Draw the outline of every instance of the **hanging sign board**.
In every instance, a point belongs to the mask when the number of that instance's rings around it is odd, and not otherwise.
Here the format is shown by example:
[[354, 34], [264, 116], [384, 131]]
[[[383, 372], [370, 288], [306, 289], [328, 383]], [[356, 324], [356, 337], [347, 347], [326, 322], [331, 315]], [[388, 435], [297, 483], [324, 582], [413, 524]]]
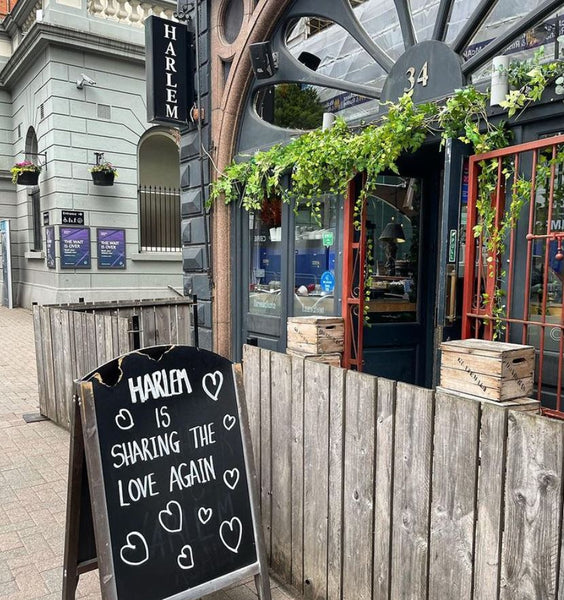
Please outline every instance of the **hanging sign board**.
[[[264, 549], [259, 538], [256, 503], [249, 460], [251, 455], [246, 426], [246, 414], [241, 402], [242, 389], [238, 373], [230, 361], [211, 352], [184, 346], [159, 346], [132, 352], [103, 366], [78, 384], [81, 408], [79, 417], [83, 431], [89, 493], [92, 499], [93, 525], [103, 599], [136, 600], [192, 600], [234, 583], [265, 572]], [[88, 531], [82, 520], [67, 514], [67, 524], [73, 523], [76, 531]], [[67, 532], [67, 547], [72, 539], [76, 548], [89, 546]], [[261, 597], [269, 600], [268, 584], [261, 584]], [[68, 484], [73, 487], [80, 480], [75, 471]], [[71, 509], [81, 502], [73, 501], [71, 489], [68, 504]], [[80, 551], [70, 552], [65, 549], [65, 557], [80, 555]], [[76, 565], [66, 565], [65, 572], [76, 570]], [[89, 560], [82, 551], [81, 561]]]
[[146, 72], [147, 118], [148, 122], [180, 124], [186, 124], [189, 110], [194, 100], [193, 66], [192, 62], [191, 39], [192, 35], [184, 24], [164, 19], [154, 16], [149, 16], [145, 21]]

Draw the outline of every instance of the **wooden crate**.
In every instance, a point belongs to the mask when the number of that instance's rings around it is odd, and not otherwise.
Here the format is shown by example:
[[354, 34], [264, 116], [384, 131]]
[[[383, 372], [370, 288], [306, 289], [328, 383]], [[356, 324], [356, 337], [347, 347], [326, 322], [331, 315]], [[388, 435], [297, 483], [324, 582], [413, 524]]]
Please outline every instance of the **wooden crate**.
[[499, 402], [530, 396], [533, 389], [533, 376], [535, 356], [534, 347], [514, 344], [473, 339], [444, 342], [441, 346], [441, 370], [440, 385], [444, 388]]
[[319, 362], [339, 367], [341, 366], [341, 361], [342, 357], [340, 353], [310, 354], [298, 351], [292, 350], [289, 348], [287, 348], [287, 354], [303, 358], [317, 362]]
[[313, 355], [342, 352], [344, 344], [344, 326], [343, 319], [339, 317], [328, 317], [313, 316], [309, 317], [294, 317], [288, 318], [287, 329], [287, 347], [292, 350], [307, 353]]

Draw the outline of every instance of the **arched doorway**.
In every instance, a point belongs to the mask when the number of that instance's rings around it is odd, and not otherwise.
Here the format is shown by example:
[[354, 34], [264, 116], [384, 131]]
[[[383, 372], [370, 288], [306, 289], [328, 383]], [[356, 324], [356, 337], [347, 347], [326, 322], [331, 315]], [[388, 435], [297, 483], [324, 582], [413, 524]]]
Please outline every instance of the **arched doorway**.
[[138, 148], [139, 242], [141, 252], [172, 252], [181, 250], [180, 232], [181, 222], [179, 179], [179, 135], [176, 130], [157, 127], [145, 133], [140, 140]]

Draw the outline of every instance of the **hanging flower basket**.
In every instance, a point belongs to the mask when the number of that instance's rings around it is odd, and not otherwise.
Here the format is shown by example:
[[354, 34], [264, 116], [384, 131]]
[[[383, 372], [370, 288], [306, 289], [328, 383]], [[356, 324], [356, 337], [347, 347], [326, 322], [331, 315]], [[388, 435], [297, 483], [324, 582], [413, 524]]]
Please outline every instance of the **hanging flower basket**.
[[109, 186], [113, 185], [115, 177], [115, 173], [111, 172], [98, 171], [98, 172], [91, 172], [93, 183], [94, 185], [101, 186]]
[[109, 162], [105, 162], [93, 166], [90, 170], [93, 182], [94, 185], [101, 186], [111, 186], [114, 184], [114, 180], [117, 175], [117, 170]]
[[19, 185], [34, 186], [38, 184], [39, 173], [41, 172], [41, 166], [35, 164], [29, 161], [24, 161], [14, 165], [11, 169], [12, 178], [12, 182]]

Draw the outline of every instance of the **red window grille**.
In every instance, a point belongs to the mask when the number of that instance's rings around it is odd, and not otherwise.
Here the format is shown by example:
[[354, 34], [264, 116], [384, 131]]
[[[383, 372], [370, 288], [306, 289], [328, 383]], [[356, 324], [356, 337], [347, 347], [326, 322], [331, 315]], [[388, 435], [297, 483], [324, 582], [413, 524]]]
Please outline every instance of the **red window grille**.
[[473, 337], [534, 345], [536, 350], [535, 380], [536, 394], [546, 414], [564, 418], [564, 407], [562, 403], [562, 377], [564, 338], [564, 315], [562, 308], [564, 263], [564, 136], [560, 135], [471, 157], [469, 163], [469, 181], [466, 236], [463, 317], [462, 329], [464, 338]]

